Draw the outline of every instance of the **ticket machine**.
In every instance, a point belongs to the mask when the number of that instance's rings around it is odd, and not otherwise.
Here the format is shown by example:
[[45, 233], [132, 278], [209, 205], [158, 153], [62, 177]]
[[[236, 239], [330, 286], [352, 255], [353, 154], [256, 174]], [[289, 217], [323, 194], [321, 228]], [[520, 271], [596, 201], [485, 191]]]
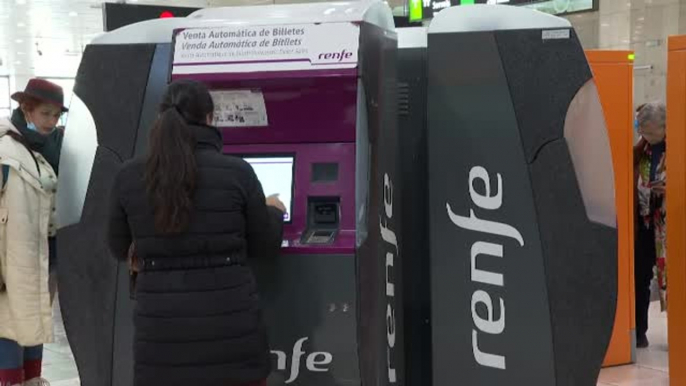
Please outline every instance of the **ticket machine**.
[[[284, 349], [277, 356], [274, 384], [359, 385], [366, 366], [374, 366], [375, 349], [369, 343], [380, 339], [378, 330], [367, 324], [380, 316], [385, 322], [386, 314], [372, 316], [369, 307], [378, 300], [371, 296], [378, 289], [368, 288], [370, 263], [393, 277], [393, 268], [399, 265], [389, 220], [393, 217], [393, 201], [399, 194], [393, 188], [396, 177], [378, 168], [395, 168], [394, 134], [389, 128], [395, 124], [395, 40], [391, 15], [379, 4], [352, 18], [336, 7], [327, 11], [334, 22], [318, 24], [293, 21], [289, 12], [286, 24], [186, 29], [175, 35], [172, 79], [199, 79], [211, 87], [216, 106], [216, 126], [222, 129], [226, 153], [243, 158], [253, 165], [267, 195], [279, 194], [288, 208], [281, 256], [277, 261], [253, 261], [264, 303], [273, 347]], [[212, 36], [226, 36], [222, 42], [231, 47], [234, 42], [249, 41], [234, 36], [257, 36], [254, 40], [266, 53], [242, 51], [238, 48], [227, 48], [218, 53], [186, 47], [217, 42]], [[386, 236], [391, 259], [378, 266], [378, 259], [368, 255], [371, 239], [378, 240]], [[238, 19], [233, 9], [199, 11], [193, 18]], [[375, 210], [374, 195], [383, 191], [387, 200], [381, 218], [382, 236]], [[298, 355], [303, 355], [302, 370], [294, 367]], [[369, 184], [379, 177], [382, 185]], [[383, 165], [378, 157], [388, 157]]]
[[[426, 219], [411, 209], [403, 213], [403, 232], [412, 235], [412, 221], [426, 221], [428, 232], [402, 241], [404, 251], [424, 251], [429, 263], [405, 259], [405, 268], [412, 266], [415, 272], [430, 269], [420, 281], [406, 270], [406, 279], [413, 280], [416, 297], [426, 296], [422, 288], [430, 285], [428, 328], [414, 321], [405, 342], [430, 351], [429, 371], [434, 385], [459, 383], [463, 385], [595, 385], [612, 334], [617, 292], [617, 236], [613, 173], [610, 145], [596, 86], [583, 51], [570, 24], [564, 19], [517, 7], [477, 5], [448, 8], [436, 16], [427, 30], [420, 28], [399, 30], [399, 72], [401, 112], [399, 127], [405, 190], [411, 188], [411, 180], [428, 185], [425, 203], [416, 205], [429, 213]], [[414, 361], [423, 367], [408, 370], [426, 373], [426, 362]], [[428, 346], [422, 343], [427, 332], [431, 338]]]
[[478, 5], [446, 9], [435, 17], [428, 31], [427, 71], [429, 207], [434, 384], [448, 384], [457, 373], [463, 385], [560, 385], [595, 386], [612, 332], [617, 294], [617, 238], [613, 172], [610, 145], [598, 93], [588, 63], [573, 28], [566, 20], [520, 7]]
[[397, 162], [395, 51], [397, 44], [390, 8], [379, 0], [348, 3], [326, 3], [279, 6], [218, 8], [199, 11], [189, 17], [144, 22], [105, 34], [87, 47], [78, 73], [63, 154], [62, 189], [59, 194], [60, 220], [59, 238], [61, 301], [67, 332], [83, 383], [90, 386], [131, 385], [132, 310], [136, 301], [130, 298], [127, 267], [114, 261], [105, 248], [106, 199], [114, 174], [121, 162], [145, 152], [148, 132], [168, 81], [193, 78], [209, 85], [216, 105], [215, 125], [224, 133], [224, 153], [243, 158], [252, 165], [267, 195], [278, 193], [288, 208], [281, 256], [272, 261], [253, 261], [269, 331], [275, 370], [269, 385], [390, 385], [403, 383], [402, 330], [401, 303], [400, 219]]

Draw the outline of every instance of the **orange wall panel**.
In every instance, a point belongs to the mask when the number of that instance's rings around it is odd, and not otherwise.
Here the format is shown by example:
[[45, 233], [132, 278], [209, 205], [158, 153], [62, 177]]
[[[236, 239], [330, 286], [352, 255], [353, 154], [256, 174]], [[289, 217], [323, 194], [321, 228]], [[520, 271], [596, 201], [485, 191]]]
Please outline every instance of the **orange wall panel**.
[[618, 227], [618, 299], [615, 324], [611, 341], [603, 366], [612, 366], [632, 363], [633, 339], [635, 329], [633, 255], [634, 250], [633, 185], [633, 163], [632, 159], [633, 131], [633, 61], [629, 59], [630, 51], [586, 51], [587, 58], [592, 70], [605, 116], [612, 152], [613, 159]]
[[666, 164], [668, 176], [667, 199], [667, 260], [668, 322], [670, 370], [670, 386], [686, 386], [686, 36], [669, 37], [668, 54], [667, 95], [667, 123], [668, 149], [666, 155]]

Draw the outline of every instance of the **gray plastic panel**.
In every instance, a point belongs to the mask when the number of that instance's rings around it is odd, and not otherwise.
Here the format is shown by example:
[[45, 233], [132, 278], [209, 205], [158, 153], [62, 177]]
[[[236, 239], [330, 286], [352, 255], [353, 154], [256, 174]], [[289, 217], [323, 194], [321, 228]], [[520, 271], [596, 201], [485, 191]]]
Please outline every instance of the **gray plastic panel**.
[[556, 386], [595, 386], [610, 340], [614, 323], [617, 298], [617, 234], [615, 229], [590, 222], [585, 213], [584, 206], [573, 170], [573, 166], [565, 140], [558, 140], [543, 147], [530, 169], [544, 254], [546, 258], [546, 276], [553, 330], [556, 378]]
[[142, 107], [153, 55], [156, 47], [153, 43], [139, 45], [117, 45], [103, 46], [91, 45], [87, 46], [77, 75], [74, 91], [88, 107], [94, 118], [98, 132], [98, 145], [107, 147], [124, 159], [130, 158], [133, 154]]
[[590, 77], [585, 57], [573, 31], [562, 41], [546, 41], [541, 30], [527, 30], [429, 35], [428, 139], [434, 384], [449, 384], [458, 373], [462, 385], [555, 385], [594, 386], [612, 331], [616, 298], [616, 230], [589, 221], [562, 130], [571, 101]]
[[369, 184], [365, 228], [367, 236], [359, 247], [357, 257], [357, 284], [359, 310], [358, 325], [358, 346], [360, 361], [361, 385], [404, 385], [404, 340], [402, 292], [402, 252], [399, 241], [402, 240], [401, 229], [401, 174], [398, 168], [399, 162], [397, 123], [397, 41], [394, 35], [368, 24], [361, 24], [360, 66], [361, 80], [365, 91], [367, 116], [367, 136], [369, 147], [369, 176], [357, 174], [356, 184]]
[[135, 156], [143, 154], [147, 151], [149, 134], [152, 127], [158, 114], [159, 105], [161, 102], [169, 80], [171, 64], [171, 44], [158, 44], [153, 58], [145, 96], [142, 107], [138, 132], [137, 131], [135, 146]]
[[[314, 254], [292, 255], [281, 255], [275, 261], [256, 259], [250, 262], [256, 275], [268, 331], [271, 349], [280, 353], [273, 355], [273, 373], [269, 380], [269, 385], [283, 385], [287, 384], [333, 386], [350, 386], [359, 385], [359, 376], [356, 337], [357, 308], [355, 286], [355, 260], [353, 255], [318, 255]], [[308, 358], [326, 362], [326, 355], [331, 355], [331, 363], [314, 366], [324, 371], [312, 371], [307, 364]], [[285, 365], [279, 362], [279, 356], [286, 360]]]
[[[155, 45], [113, 45], [109, 46], [87, 46], [76, 80], [75, 93], [84, 102], [93, 118], [97, 130], [98, 144], [80, 222], [58, 231], [58, 272], [61, 304], [66, 330], [79, 371], [82, 384], [88, 386], [129, 386], [132, 382], [132, 330], [131, 312], [133, 305], [129, 300], [128, 271], [125, 263], [117, 263], [107, 248], [106, 230], [109, 193], [113, 178], [122, 162], [133, 156]], [[71, 171], [62, 169], [63, 176]]]
[[428, 216], [428, 190], [426, 136], [426, 94], [427, 90], [426, 77], [426, 48], [412, 48], [398, 50], [398, 120], [400, 160], [399, 169], [402, 176], [398, 190], [402, 191], [402, 231], [401, 249], [403, 253], [403, 288], [405, 356], [405, 384], [410, 385], [432, 385], [431, 359], [431, 316], [429, 247]]
[[538, 29], [528, 30], [499, 31], [494, 34], [511, 95], [511, 102], [515, 109], [525, 152], [528, 162], [532, 162], [538, 152], [545, 144], [562, 136], [566, 114], [572, 100], [579, 90], [592, 76], [586, 57], [573, 29], [561, 29], [568, 32], [568, 39], [543, 39], [544, 31]]
[[82, 384], [86, 386], [111, 386], [112, 364], [112, 350], [114, 338], [115, 304], [117, 290], [118, 264], [109, 253], [106, 242], [106, 229], [109, 191], [111, 184], [110, 178], [116, 173], [121, 161], [117, 155], [101, 146], [96, 152], [91, 181], [80, 223], [60, 230], [57, 236], [59, 262], [58, 266], [59, 298], [66, 331], [79, 372]]

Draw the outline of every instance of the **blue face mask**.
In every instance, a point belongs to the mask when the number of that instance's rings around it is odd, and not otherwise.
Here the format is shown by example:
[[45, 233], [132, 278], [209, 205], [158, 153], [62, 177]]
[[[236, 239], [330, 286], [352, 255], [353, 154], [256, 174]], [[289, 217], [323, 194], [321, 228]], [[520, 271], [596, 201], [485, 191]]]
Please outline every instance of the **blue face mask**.
[[27, 129], [32, 131], [36, 131], [37, 132], [38, 130], [36, 126], [33, 122], [29, 122], [28, 124], [27, 122]]

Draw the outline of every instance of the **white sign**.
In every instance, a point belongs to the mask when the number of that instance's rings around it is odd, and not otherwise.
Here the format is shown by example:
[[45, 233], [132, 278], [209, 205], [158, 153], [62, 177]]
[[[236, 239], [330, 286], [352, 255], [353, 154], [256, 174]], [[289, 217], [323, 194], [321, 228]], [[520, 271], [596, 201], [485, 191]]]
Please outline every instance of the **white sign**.
[[359, 26], [351, 23], [328, 23], [318, 24], [266, 26], [199, 28], [182, 30], [176, 35], [173, 65], [173, 74], [222, 73], [246, 73], [251, 72], [308, 70], [356, 68], [358, 60], [359, 38]]
[[562, 29], [558, 30], [546, 30], [542, 31], [542, 40], [550, 40], [569, 39], [570, 37], [570, 29]]
[[213, 124], [217, 127], [264, 127], [268, 126], [268, 118], [263, 93], [258, 90], [219, 90], [210, 92], [215, 106]]

